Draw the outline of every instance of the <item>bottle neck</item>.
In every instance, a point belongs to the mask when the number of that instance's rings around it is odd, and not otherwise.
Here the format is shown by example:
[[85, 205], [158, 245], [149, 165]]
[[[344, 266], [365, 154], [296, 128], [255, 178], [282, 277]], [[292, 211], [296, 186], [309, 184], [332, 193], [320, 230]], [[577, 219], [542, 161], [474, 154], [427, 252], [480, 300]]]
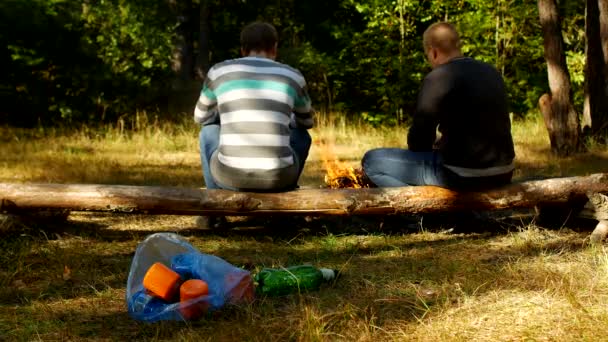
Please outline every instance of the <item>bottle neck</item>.
[[330, 281], [336, 278], [336, 271], [331, 269], [323, 268], [318, 269], [320, 270], [322, 274], [325, 281]]

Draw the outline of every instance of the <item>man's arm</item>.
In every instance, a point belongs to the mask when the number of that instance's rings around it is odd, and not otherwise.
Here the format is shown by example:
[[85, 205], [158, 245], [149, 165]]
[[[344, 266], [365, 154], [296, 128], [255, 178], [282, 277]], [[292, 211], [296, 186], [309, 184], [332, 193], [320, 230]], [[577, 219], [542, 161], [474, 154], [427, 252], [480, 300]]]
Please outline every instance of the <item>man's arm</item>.
[[428, 75], [424, 80], [418, 97], [416, 111], [413, 117], [413, 121], [408, 133], [407, 141], [409, 150], [417, 152], [421, 152], [432, 151], [436, 138], [436, 131], [439, 121], [444, 99], [450, 88], [449, 81], [436, 72]]
[[311, 101], [307, 91], [307, 87], [308, 86], [304, 85], [297, 95], [294, 106], [294, 116], [297, 126], [308, 129], [313, 127], [314, 123], [312, 115], [313, 111], [311, 105]]
[[201, 93], [196, 105], [194, 116], [196, 122], [202, 125], [206, 125], [215, 123], [219, 123], [219, 113], [217, 107], [217, 98], [213, 91], [210, 88], [210, 82], [208, 78], [207, 78], [204, 83]]

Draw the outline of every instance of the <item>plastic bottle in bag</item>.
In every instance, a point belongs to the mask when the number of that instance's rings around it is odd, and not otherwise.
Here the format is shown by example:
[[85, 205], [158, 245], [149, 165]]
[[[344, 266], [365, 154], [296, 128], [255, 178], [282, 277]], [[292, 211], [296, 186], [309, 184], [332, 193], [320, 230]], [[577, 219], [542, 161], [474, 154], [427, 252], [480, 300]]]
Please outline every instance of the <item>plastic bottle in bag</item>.
[[[138, 245], [130, 268], [127, 282], [126, 295], [127, 308], [130, 316], [138, 321], [153, 322], [166, 320], [181, 321], [190, 319], [182, 313], [192, 308], [203, 307], [203, 313], [211, 312], [221, 309], [228, 302], [232, 304], [239, 304], [245, 299], [253, 299], [253, 284], [250, 272], [239, 268], [218, 257], [200, 252], [184, 238], [178, 235], [170, 233], [156, 233], [148, 237]], [[193, 279], [204, 280], [208, 286], [208, 295], [196, 296], [192, 299], [180, 302], [179, 297], [181, 286], [184, 282]], [[159, 263], [169, 268], [171, 272], [166, 272], [165, 276], [156, 276], [158, 272], [152, 272], [155, 276], [145, 279], [152, 265]], [[153, 267], [157, 269], [167, 271], [164, 267]], [[169, 298], [163, 301], [160, 296]]]
[[131, 298], [131, 303], [130, 307], [136, 312], [142, 313], [147, 315], [154, 314], [158, 314], [162, 312], [170, 304], [165, 301], [149, 293], [145, 290], [142, 290], [135, 293]]
[[264, 269], [255, 275], [255, 280], [258, 284], [257, 291], [261, 294], [272, 296], [279, 296], [294, 293], [314, 290], [318, 290], [323, 282], [328, 282], [336, 278], [339, 273], [335, 270], [324, 268], [318, 269], [310, 265], [302, 265], [279, 269]]

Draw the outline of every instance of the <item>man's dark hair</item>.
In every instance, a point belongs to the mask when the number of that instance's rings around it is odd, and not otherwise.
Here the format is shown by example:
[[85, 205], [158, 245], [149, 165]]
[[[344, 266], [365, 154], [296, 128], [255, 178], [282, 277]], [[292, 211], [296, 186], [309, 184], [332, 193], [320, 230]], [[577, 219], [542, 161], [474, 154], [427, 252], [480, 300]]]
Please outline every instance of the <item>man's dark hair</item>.
[[252, 51], [269, 51], [273, 49], [278, 40], [278, 33], [274, 26], [265, 22], [253, 22], [245, 27], [242, 31], [240, 37], [241, 47], [246, 54], [250, 53]]

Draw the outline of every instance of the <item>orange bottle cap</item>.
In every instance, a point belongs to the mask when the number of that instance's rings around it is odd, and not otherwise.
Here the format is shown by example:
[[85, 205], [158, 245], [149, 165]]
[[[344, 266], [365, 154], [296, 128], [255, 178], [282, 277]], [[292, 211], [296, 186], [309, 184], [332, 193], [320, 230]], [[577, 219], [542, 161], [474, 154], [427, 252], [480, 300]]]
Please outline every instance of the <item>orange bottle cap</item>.
[[167, 301], [171, 301], [174, 298], [180, 282], [181, 278], [178, 274], [160, 262], [157, 262], [151, 266], [145, 275], [143, 281], [143, 287], [155, 295]]
[[209, 294], [209, 290], [208, 285], [205, 281], [197, 279], [192, 279], [183, 283], [180, 288], [180, 301], [185, 301]]

